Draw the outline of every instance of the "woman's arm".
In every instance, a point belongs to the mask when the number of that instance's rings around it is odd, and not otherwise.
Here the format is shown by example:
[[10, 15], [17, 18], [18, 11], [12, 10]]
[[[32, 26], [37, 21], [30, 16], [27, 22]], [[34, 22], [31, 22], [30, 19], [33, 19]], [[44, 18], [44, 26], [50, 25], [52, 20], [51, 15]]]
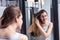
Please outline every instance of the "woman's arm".
[[32, 28], [33, 23], [28, 29], [28, 31], [30, 34], [33, 30], [33, 26]]
[[45, 32], [42, 28], [38, 20], [36, 20], [36, 23], [40, 30], [43, 36], [46, 38], [50, 35], [53, 27], [53, 23], [50, 23], [47, 31]]

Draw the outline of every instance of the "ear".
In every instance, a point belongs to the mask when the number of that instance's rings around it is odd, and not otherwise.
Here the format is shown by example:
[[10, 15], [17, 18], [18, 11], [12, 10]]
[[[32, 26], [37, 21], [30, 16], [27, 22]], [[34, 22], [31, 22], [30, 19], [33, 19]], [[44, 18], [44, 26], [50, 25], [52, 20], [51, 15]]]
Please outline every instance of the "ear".
[[15, 20], [16, 24], [18, 22], [18, 18], [16, 16]]

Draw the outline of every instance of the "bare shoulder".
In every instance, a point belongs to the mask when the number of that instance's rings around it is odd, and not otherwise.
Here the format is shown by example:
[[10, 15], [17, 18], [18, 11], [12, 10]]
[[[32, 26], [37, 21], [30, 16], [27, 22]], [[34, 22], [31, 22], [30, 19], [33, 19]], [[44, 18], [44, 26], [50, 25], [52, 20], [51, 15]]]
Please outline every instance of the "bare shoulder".
[[50, 21], [49, 26], [53, 28], [53, 22], [51, 22]]
[[20, 40], [28, 40], [28, 37], [26, 35], [22, 34], [20, 34]]
[[53, 25], [53, 22], [50, 22], [49, 25]]

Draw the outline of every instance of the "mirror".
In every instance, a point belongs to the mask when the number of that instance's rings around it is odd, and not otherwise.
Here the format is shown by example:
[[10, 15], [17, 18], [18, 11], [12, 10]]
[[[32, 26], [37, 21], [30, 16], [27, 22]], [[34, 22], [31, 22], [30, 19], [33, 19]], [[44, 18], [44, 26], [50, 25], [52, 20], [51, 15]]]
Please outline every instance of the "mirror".
[[[42, 9], [46, 10], [48, 14], [48, 21], [51, 21], [51, 10], [52, 0], [40, 0], [39, 2], [39, 0], [35, 2], [34, 1], [30, 2], [31, 1], [25, 1], [25, 4], [26, 16], [27, 14], [26, 19], [26, 30], [29, 30], [28, 29], [29, 27], [32, 23], [32, 16], [33, 14], [38, 12]], [[27, 33], [29, 40], [36, 40], [35, 37], [31, 36], [30, 32], [29, 34], [28, 31], [27, 32]], [[49, 40], [54, 40], [53, 31], [52, 32], [50, 36]], [[41, 3], [40, 4], [40, 2], [41, 2]], [[38, 40], [39, 40], [39, 39], [38, 38]]]

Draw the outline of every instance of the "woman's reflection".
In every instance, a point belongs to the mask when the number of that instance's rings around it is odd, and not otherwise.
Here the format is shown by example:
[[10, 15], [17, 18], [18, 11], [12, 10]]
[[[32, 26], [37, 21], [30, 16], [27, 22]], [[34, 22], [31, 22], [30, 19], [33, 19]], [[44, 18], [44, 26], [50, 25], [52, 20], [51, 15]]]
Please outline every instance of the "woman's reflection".
[[53, 23], [49, 21], [48, 21], [47, 17], [48, 15], [46, 11], [44, 10], [40, 10], [39, 12], [35, 14], [35, 15], [32, 19], [32, 25], [28, 28], [28, 32], [32, 34], [34, 38], [34, 40], [48, 40], [50, 35], [51, 35], [51, 34], [53, 27]]

